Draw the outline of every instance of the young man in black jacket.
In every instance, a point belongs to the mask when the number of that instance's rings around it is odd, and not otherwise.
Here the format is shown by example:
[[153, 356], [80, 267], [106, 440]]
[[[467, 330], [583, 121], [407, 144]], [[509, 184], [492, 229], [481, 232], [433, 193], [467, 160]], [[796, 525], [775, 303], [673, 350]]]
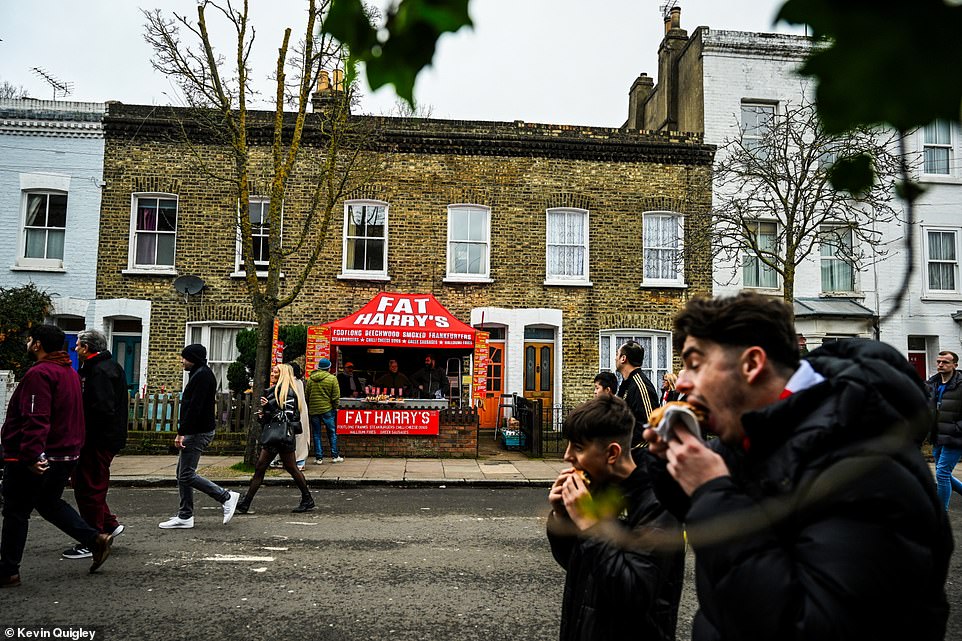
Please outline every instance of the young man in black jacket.
[[[81, 379], [86, 436], [77, 464], [72, 476], [75, 499], [81, 516], [92, 527], [115, 538], [126, 529], [111, 511], [106, 501], [109, 486], [111, 461], [127, 442], [129, 397], [124, 369], [111, 357], [104, 334], [96, 330], [83, 330], [78, 335], [75, 349], [80, 360], [79, 375]], [[79, 544], [62, 552], [63, 557], [69, 559], [91, 558], [92, 552], [86, 547]]]
[[792, 310], [780, 300], [743, 292], [735, 297], [691, 300], [675, 320], [674, 339], [686, 368], [676, 388], [707, 415], [701, 425], [720, 436], [706, 444], [678, 425], [666, 443], [651, 428], [645, 431], [652, 454], [667, 458], [657, 485], [661, 502], [685, 519], [689, 542], [695, 553], [699, 609], [693, 624], [693, 640], [744, 639], [908, 639], [934, 641], [944, 638], [948, 609], [944, 586], [953, 545], [945, 512], [936, 495], [931, 473], [918, 450], [916, 439], [927, 432], [931, 419], [922, 382], [904, 357], [886, 343], [855, 339], [825, 345], [800, 361]]
[[641, 369], [645, 352], [644, 348], [636, 341], [628, 341], [619, 348], [616, 359], [616, 366], [623, 379], [616, 395], [625, 400], [634, 415], [637, 427], [632, 439], [632, 449], [640, 449], [644, 443], [642, 433], [642, 426], [646, 424], [650, 413], [656, 408], [660, 406], [660, 398], [653, 384]]
[[548, 494], [552, 511], [548, 520], [547, 533], [554, 558], [567, 570], [562, 609], [560, 637], [561, 641], [616, 640], [634, 638], [650, 641], [667, 641], [675, 639], [677, 612], [683, 582], [684, 544], [678, 522], [657, 502], [646, 468], [637, 466], [629, 450], [635, 422], [633, 414], [621, 398], [604, 394], [574, 409], [566, 419], [562, 430], [569, 443], [564, 459], [574, 467], [561, 472]]
[[174, 444], [180, 451], [177, 469], [177, 483], [180, 496], [180, 507], [177, 515], [159, 524], [161, 529], [188, 529], [193, 527], [193, 489], [200, 490], [221, 504], [223, 508], [223, 523], [227, 524], [233, 516], [240, 496], [237, 492], [226, 490], [195, 472], [201, 455], [214, 438], [215, 425], [214, 408], [217, 383], [212, 371], [207, 364], [207, 350], [202, 344], [190, 344], [182, 350], [183, 369], [190, 372], [188, 381], [182, 393], [178, 431]]
[[941, 351], [937, 358], [937, 373], [927, 380], [930, 405], [934, 419], [933, 432], [930, 436], [933, 457], [936, 465], [936, 480], [937, 492], [947, 511], [953, 491], [962, 494], [962, 482], [954, 477], [953, 471], [962, 456], [962, 373], [958, 372], [958, 355], [950, 351]]

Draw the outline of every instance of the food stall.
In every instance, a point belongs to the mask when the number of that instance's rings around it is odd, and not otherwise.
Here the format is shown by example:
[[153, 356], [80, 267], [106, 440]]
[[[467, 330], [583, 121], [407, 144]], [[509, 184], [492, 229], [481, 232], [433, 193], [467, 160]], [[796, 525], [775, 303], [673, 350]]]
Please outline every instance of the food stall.
[[[439, 364], [456, 360], [459, 365], [451, 381], [451, 389], [460, 393], [462, 382], [462, 360], [469, 362], [474, 353], [477, 331], [456, 318], [430, 294], [404, 294], [381, 292], [354, 314], [322, 326], [319, 355], [325, 344], [329, 346], [332, 362], [343, 364], [349, 360], [368, 372], [385, 368], [388, 359], [423, 365], [425, 355], [430, 351]], [[396, 390], [376, 389], [372, 381], [368, 381], [368, 394], [361, 398], [341, 398], [337, 417], [339, 448], [349, 456], [393, 456], [472, 457], [477, 455], [478, 413], [469, 403], [458, 403], [450, 398], [412, 398], [397, 395]]]

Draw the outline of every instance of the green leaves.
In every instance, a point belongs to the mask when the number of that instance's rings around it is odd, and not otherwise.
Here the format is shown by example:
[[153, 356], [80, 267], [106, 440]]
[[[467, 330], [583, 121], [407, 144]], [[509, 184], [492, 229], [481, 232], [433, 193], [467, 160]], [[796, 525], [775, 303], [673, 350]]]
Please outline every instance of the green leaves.
[[962, 7], [950, 5], [942, 0], [787, 0], [777, 17], [790, 23], [810, 25], [814, 37], [823, 40], [803, 66], [802, 73], [817, 79], [816, 100], [821, 121], [827, 132], [840, 133], [858, 125], [886, 124], [904, 132], [941, 118], [959, 122], [962, 99], [962, 49], [957, 35], [962, 31]]
[[402, 0], [388, 12], [384, 25], [380, 28], [374, 25], [360, 0], [332, 0], [331, 6], [321, 28], [347, 46], [353, 60], [364, 62], [369, 85], [375, 90], [389, 83], [394, 86], [396, 93], [410, 105], [414, 106], [413, 88], [418, 73], [432, 62], [438, 40], [445, 32], [455, 32], [463, 26], [472, 24], [468, 11], [468, 0]]
[[875, 182], [875, 177], [872, 157], [867, 154], [860, 154], [855, 156], [839, 158], [832, 166], [829, 171], [829, 179], [833, 187], [837, 190], [850, 192], [857, 197], [868, 191]]

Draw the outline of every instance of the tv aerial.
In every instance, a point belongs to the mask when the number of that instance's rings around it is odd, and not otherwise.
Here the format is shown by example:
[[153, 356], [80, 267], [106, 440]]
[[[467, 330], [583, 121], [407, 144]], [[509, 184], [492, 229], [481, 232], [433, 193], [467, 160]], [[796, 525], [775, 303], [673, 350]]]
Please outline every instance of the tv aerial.
[[61, 98], [71, 94], [73, 90], [73, 82], [61, 81], [42, 68], [33, 66], [32, 71], [50, 85], [53, 91], [53, 100], [56, 100], [58, 91], [61, 93]]
[[190, 275], [185, 275], [177, 278], [173, 281], [173, 286], [177, 292], [184, 294], [185, 298], [185, 303], [189, 301], [189, 296], [198, 294], [202, 292], [206, 285], [202, 279], [196, 276]]

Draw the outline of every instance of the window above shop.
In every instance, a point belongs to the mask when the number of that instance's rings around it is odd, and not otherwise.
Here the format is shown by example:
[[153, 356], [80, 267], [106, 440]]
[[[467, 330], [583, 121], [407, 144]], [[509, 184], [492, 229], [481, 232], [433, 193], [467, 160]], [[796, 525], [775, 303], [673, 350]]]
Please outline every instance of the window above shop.
[[490, 207], [460, 204], [448, 206], [447, 274], [445, 278], [446, 282], [490, 282]]
[[377, 201], [354, 200], [345, 203], [343, 232], [342, 271], [338, 278], [348, 279], [388, 280], [387, 264], [388, 254], [388, 203]]

